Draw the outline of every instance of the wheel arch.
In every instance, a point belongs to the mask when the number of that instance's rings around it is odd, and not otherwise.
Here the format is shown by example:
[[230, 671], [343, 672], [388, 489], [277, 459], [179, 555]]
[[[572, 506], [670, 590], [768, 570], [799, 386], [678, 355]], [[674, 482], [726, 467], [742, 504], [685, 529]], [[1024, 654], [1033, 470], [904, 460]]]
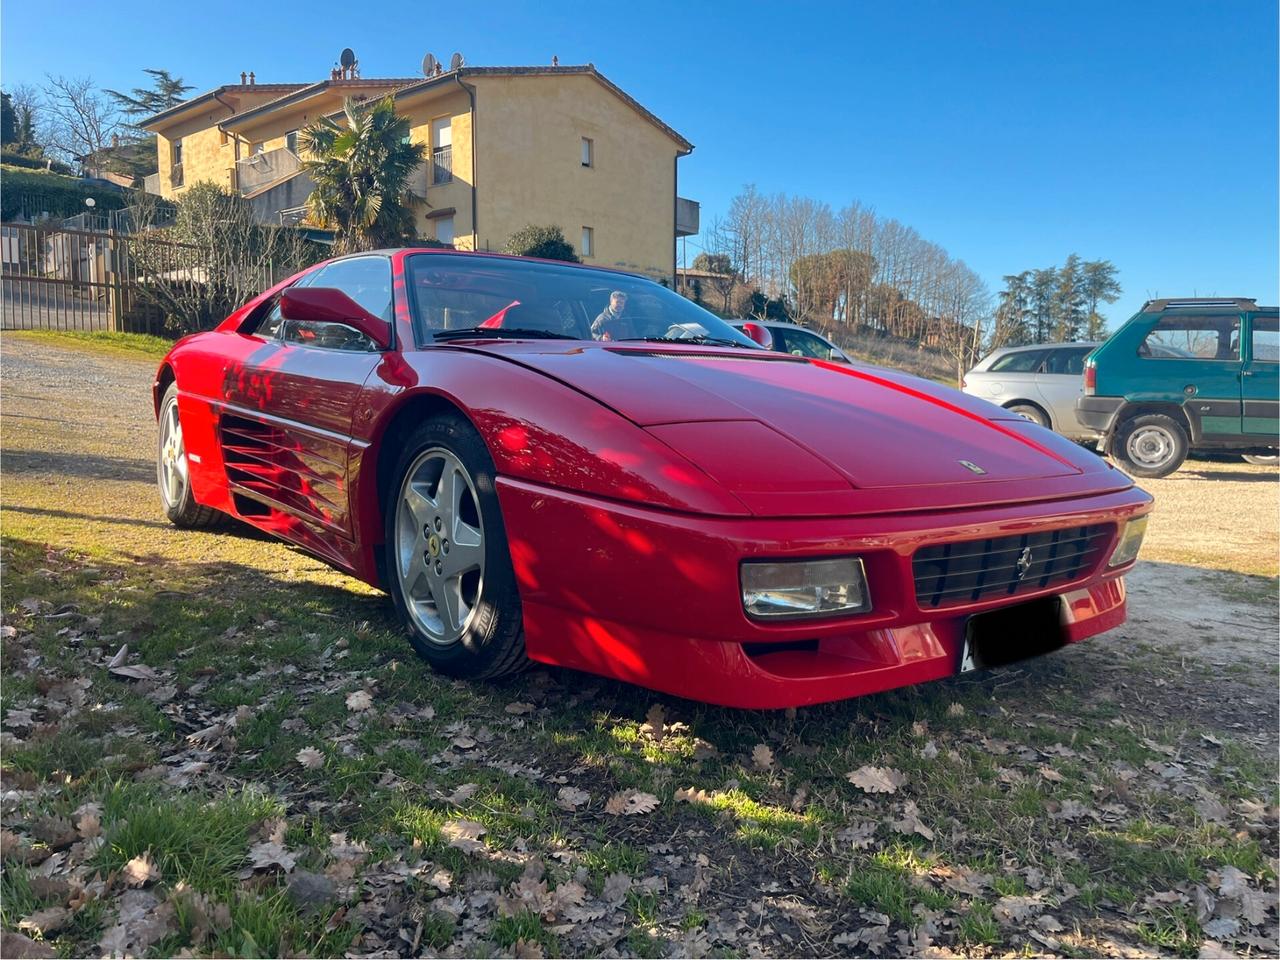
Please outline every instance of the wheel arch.
[[443, 393], [423, 388], [405, 395], [384, 416], [384, 424], [377, 432], [378, 439], [370, 448], [359, 471], [359, 497], [362, 515], [360, 529], [371, 532], [362, 545], [366, 560], [376, 573], [379, 585], [386, 587], [386, 574], [382, 547], [384, 523], [395, 466], [403, 441], [416, 425], [439, 414], [455, 414], [467, 421], [474, 429], [476, 425], [460, 403]]
[[157, 372], [153, 385], [153, 405], [155, 416], [159, 418], [161, 402], [170, 385], [176, 380], [176, 374], [169, 362], [165, 361], [161, 365]]
[[1055, 429], [1052, 416], [1046, 408], [1040, 403], [1034, 400], [1018, 398], [1005, 401], [1000, 405], [1005, 409], [1009, 409], [1014, 406], [1023, 405], [1032, 407], [1039, 411], [1045, 419], [1049, 429]]
[[1171, 402], [1153, 401], [1136, 401], [1127, 403], [1117, 411], [1110, 431], [1111, 437], [1115, 436], [1124, 422], [1138, 416], [1149, 414], [1159, 414], [1168, 416], [1180, 424], [1187, 433], [1189, 444], [1197, 443], [1201, 434], [1199, 420], [1188, 413], [1183, 405]]

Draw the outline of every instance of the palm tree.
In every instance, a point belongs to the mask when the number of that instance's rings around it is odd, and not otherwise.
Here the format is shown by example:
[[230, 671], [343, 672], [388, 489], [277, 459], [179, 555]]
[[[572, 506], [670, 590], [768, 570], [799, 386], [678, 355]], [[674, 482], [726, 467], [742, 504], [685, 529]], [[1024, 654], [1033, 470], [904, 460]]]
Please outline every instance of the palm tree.
[[408, 179], [425, 158], [426, 146], [409, 142], [409, 121], [395, 113], [394, 100], [389, 96], [371, 105], [359, 105], [349, 98], [344, 102], [345, 125], [326, 116], [301, 131], [300, 144], [306, 159], [303, 164], [316, 186], [308, 201], [310, 217], [318, 226], [335, 230], [335, 253], [343, 253], [401, 245], [414, 239], [416, 232], [411, 207], [420, 200], [408, 190]]

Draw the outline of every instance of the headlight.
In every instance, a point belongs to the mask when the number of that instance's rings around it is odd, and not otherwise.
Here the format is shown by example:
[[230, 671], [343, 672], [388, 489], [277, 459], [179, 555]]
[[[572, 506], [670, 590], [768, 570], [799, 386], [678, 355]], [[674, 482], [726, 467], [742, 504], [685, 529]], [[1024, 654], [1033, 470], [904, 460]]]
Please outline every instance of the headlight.
[[1118, 542], [1111, 556], [1108, 566], [1113, 568], [1127, 564], [1136, 559], [1144, 538], [1148, 517], [1143, 516], [1128, 521], [1122, 531]]
[[750, 617], [766, 619], [867, 612], [871, 607], [862, 560], [858, 556], [823, 560], [744, 562], [741, 568], [742, 603]]

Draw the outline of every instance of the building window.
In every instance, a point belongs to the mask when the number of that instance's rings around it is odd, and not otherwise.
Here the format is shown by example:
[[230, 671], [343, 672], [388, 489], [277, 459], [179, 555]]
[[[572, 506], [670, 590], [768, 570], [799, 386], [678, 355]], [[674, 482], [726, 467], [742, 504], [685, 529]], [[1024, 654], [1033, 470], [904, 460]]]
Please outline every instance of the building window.
[[296, 156], [298, 152], [298, 130], [295, 129], [287, 132], [285, 136], [285, 148]]
[[439, 217], [435, 221], [435, 238], [438, 242], [450, 244], [454, 243], [454, 220], [453, 216]]
[[594, 233], [593, 228], [585, 226], [582, 228], [581, 247], [581, 255], [587, 257], [594, 256]]
[[182, 165], [183, 160], [183, 142], [181, 138], [176, 138], [171, 143], [171, 161], [174, 166]]
[[594, 166], [594, 141], [589, 138], [583, 137], [581, 143], [581, 166], [590, 168]]
[[219, 128], [220, 145], [223, 146], [227, 145], [230, 141], [230, 137], [226, 130]]
[[447, 183], [452, 180], [452, 152], [451, 117], [432, 121], [431, 128], [431, 146], [432, 174], [431, 183], [435, 185]]
[[258, 155], [263, 153], [265, 149], [265, 142], [254, 142], [251, 147], [251, 155]]

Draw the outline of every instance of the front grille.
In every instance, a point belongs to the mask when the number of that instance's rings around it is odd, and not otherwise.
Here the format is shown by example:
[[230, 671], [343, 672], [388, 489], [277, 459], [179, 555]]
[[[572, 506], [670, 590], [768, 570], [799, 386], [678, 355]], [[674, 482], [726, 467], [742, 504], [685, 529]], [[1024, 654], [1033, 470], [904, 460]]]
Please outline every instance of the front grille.
[[1068, 583], [1086, 576], [1096, 567], [1111, 538], [1113, 525], [1095, 524], [1026, 534], [935, 545], [922, 548], [913, 556], [913, 571], [917, 600], [921, 608], [935, 608], [1033, 592], [1049, 587]]

